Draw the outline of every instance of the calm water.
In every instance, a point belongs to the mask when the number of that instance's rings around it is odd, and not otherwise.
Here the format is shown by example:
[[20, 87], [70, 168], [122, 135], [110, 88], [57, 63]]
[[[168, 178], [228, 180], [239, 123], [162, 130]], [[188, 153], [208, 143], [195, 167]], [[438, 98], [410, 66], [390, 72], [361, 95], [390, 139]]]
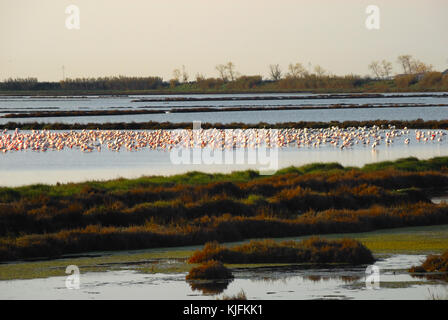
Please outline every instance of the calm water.
[[[170, 152], [145, 149], [135, 152], [125, 151], [115, 152], [104, 149], [100, 152], [84, 153], [78, 150], [49, 151], [43, 152], [27, 151], [0, 153], [0, 185], [7, 186], [16, 186], [34, 183], [80, 182], [87, 180], [103, 180], [122, 177], [129, 178], [136, 178], [142, 175], [166, 175], [182, 173], [189, 171], [218, 172], [226, 173], [239, 170], [256, 169], [263, 171], [270, 171], [294, 165], [298, 166], [310, 163], [321, 162], [338, 162], [345, 166], [361, 166], [367, 163], [390, 160], [413, 156], [422, 159], [427, 159], [439, 156], [448, 156], [448, 138], [440, 141], [417, 142], [413, 129], [409, 135], [411, 141], [409, 145], [404, 144], [405, 136], [397, 137], [392, 145], [381, 144], [373, 151], [370, 146], [358, 145], [343, 150], [327, 145], [319, 147], [293, 147], [278, 149], [278, 153], [265, 153], [257, 152], [257, 161], [253, 163], [249, 162], [247, 149], [245, 149], [245, 160], [243, 164], [236, 164], [236, 153], [232, 149], [227, 153], [232, 157], [233, 163], [226, 162], [225, 154], [222, 158], [222, 164], [207, 164], [203, 162], [196, 164], [183, 163], [177, 164], [172, 160]], [[260, 155], [265, 155], [264, 161], [258, 161]], [[189, 159], [193, 162], [192, 152]]]
[[[337, 98], [326, 99], [276, 100], [262, 100], [246, 101], [242, 100], [222, 101], [163, 101], [167, 98], [195, 98], [230, 97], [234, 98], [262, 96], [269, 97], [288, 97], [292, 96], [309, 97], [323, 96], [311, 94], [256, 94], [234, 95], [174, 95], [136, 96], [113, 97], [109, 96], [101, 97], [40, 97], [0, 97], [0, 114], [21, 112], [84, 110], [125, 109], [140, 109], [144, 107], [150, 107], [154, 109], [168, 109], [172, 107], [207, 107], [254, 106], [317, 106], [339, 104], [379, 104], [383, 105], [402, 104], [424, 104], [424, 107], [370, 109], [348, 110], [293, 110], [271, 111], [253, 111], [206, 113], [195, 113], [139, 115], [98, 116], [76, 117], [21, 118], [0, 118], [0, 124], [10, 122], [62, 122], [66, 123], [113, 122], [132, 122], [155, 121], [188, 122], [199, 120], [205, 122], [215, 122], [228, 123], [233, 122], [256, 123], [263, 121], [270, 123], [293, 121], [315, 121], [374, 120], [378, 119], [399, 120], [414, 120], [420, 118], [424, 120], [439, 120], [448, 118], [448, 107], [435, 106], [439, 104], [448, 104], [448, 97], [440, 97], [444, 92], [425, 97], [408, 97], [413, 94], [402, 94], [398, 97], [387, 97], [393, 94], [385, 94], [383, 98], [359, 98], [355, 99]], [[142, 98], [160, 99], [162, 101], [152, 102], [131, 102]]]
[[[313, 268], [294, 267], [280, 268], [239, 269], [234, 271], [235, 278], [232, 282], [218, 284], [218, 288], [185, 282], [185, 274], [143, 274], [131, 269], [82, 274], [80, 290], [68, 290], [65, 286], [66, 277], [52, 277], [43, 279], [0, 281], [0, 299], [215, 299], [223, 295], [234, 295], [243, 290], [250, 299], [430, 299], [432, 294], [446, 297], [448, 292], [446, 283], [411, 277], [405, 270], [413, 265], [419, 264], [425, 257], [420, 255], [397, 255], [375, 262], [381, 271], [380, 288], [376, 290], [365, 288], [365, 267]], [[278, 155], [273, 154], [268, 157], [269, 163], [208, 165], [202, 164], [174, 164], [169, 152], [145, 150], [134, 152], [113, 152], [105, 149], [101, 152], [83, 153], [77, 150], [37, 152], [29, 151], [0, 153], [0, 186], [15, 186], [38, 183], [75, 182], [123, 177], [134, 178], [144, 175], [166, 175], [196, 170], [207, 172], [227, 172], [249, 169], [265, 170], [272, 165], [277, 169], [294, 165], [298, 166], [315, 162], [338, 162], [346, 166], [361, 166], [368, 163], [414, 156], [423, 159], [448, 155], [447, 137], [443, 141], [417, 142], [411, 129], [409, 146], [403, 143], [404, 137], [397, 138], [390, 147], [383, 143], [374, 151], [368, 146], [359, 145], [342, 150], [328, 146], [280, 149]], [[0, 124], [11, 121], [24, 122], [63, 122], [67, 123], [153, 121], [190, 122], [195, 121], [228, 123], [233, 122], [256, 123], [262, 121], [272, 123], [290, 121], [373, 120], [377, 119], [398, 120], [410, 120], [414, 119], [435, 120], [448, 119], [448, 107], [426, 107], [343, 110], [301, 110], [140, 115], [21, 119], [0, 119]], [[110, 108], [139, 108], [145, 106], [164, 108], [175, 106], [224, 106], [247, 105], [251, 106], [270, 105], [321, 105], [347, 103], [356, 104], [418, 103], [429, 105], [448, 103], [448, 98], [421, 97], [415, 98], [404, 95], [399, 98], [367, 99], [332, 99], [240, 101], [172, 102], [130, 102], [145, 96], [68, 98], [0, 97], [0, 114], [9, 110], [22, 111], [94, 110]], [[162, 99], [166, 96], [150, 96]]]
[[426, 257], [421, 255], [396, 255], [376, 262], [380, 272], [379, 287], [367, 289], [365, 267], [312, 268], [296, 267], [238, 269], [233, 271], [235, 278], [232, 282], [208, 283], [189, 283], [185, 281], [185, 273], [175, 274], [144, 274], [129, 270], [80, 274], [80, 289], [67, 289], [65, 285], [66, 277], [52, 277], [43, 279], [0, 281], [0, 299], [132, 299], [155, 300], [173, 300], [186, 299], [191, 300], [214, 299], [223, 295], [233, 295], [243, 290], [249, 300], [266, 299], [369, 299], [380, 300], [395, 299], [418, 300], [430, 299], [432, 294], [438, 296], [446, 296], [448, 288], [446, 282], [432, 281], [413, 277], [405, 270], [421, 262]]
[[[266, 169], [266, 166], [257, 164], [197, 165], [176, 165], [171, 161], [169, 152], [144, 150], [136, 152], [123, 151], [118, 153], [103, 149], [101, 153], [84, 154], [78, 151], [69, 150], [40, 153], [29, 151], [0, 153], [0, 186], [15, 186], [35, 183], [77, 182], [87, 180], [109, 179], [121, 177], [134, 178], [143, 175], [166, 175], [195, 170], [210, 172], [227, 172], [249, 169]], [[385, 98], [373, 98], [345, 99], [341, 98], [323, 99], [237, 101], [209, 101], [201, 102], [181, 101], [171, 102], [162, 100], [168, 98], [233, 97], [231, 98], [262, 96], [270, 97], [289, 96], [313, 97], [317, 95], [301, 93], [303, 94], [255, 94], [233, 95], [176, 95], [104, 97], [0, 97], [0, 113], [9, 111], [70, 110], [94, 110], [112, 108], [129, 108], [134, 109], [146, 106], [165, 108], [172, 106], [187, 106], [204, 104], [217, 107], [235, 105], [318, 105], [343, 103], [356, 104], [374, 104], [409, 103], [430, 105], [439, 104], [448, 104], [448, 97], [437, 97], [446, 93], [428, 94], [424, 97], [410, 97], [414, 94], [403, 94], [398, 98], [389, 97], [396, 94], [384, 94]], [[330, 110], [247, 111], [210, 113], [180, 113], [145, 115], [97, 116], [10, 119], [0, 118], [0, 123], [15, 122], [63, 122], [68, 123], [154, 121], [187, 122], [199, 121], [228, 123], [232, 122], [257, 123], [261, 121], [272, 123], [291, 121], [373, 120], [377, 119], [396, 120], [412, 120], [416, 119], [433, 120], [448, 119], [448, 107], [426, 106], [419, 107], [368, 109]], [[403, 139], [399, 139], [391, 146], [382, 145], [373, 152], [370, 147], [358, 146], [343, 151], [328, 146], [319, 148], [281, 149], [276, 160], [275, 169], [293, 165], [297, 166], [314, 162], [338, 162], [344, 165], [361, 166], [368, 163], [414, 156], [423, 159], [439, 156], [448, 156], [447, 141], [438, 142], [418, 143], [411, 137], [411, 145], [404, 145]], [[155, 98], [163, 101], [157, 102], [131, 102], [141, 98]]]
[[0, 118], [0, 124], [4, 124], [10, 122], [17, 122], [26, 123], [33, 122], [56, 123], [60, 122], [65, 123], [79, 123], [81, 124], [92, 123], [145, 122], [151, 121], [162, 122], [168, 121], [174, 123], [200, 121], [210, 123], [221, 123], [225, 124], [234, 122], [251, 123], [255, 124], [261, 122], [271, 123], [309, 121], [325, 121], [323, 122], [354, 120], [358, 121], [377, 120], [415, 120], [419, 119], [428, 120], [435, 120], [448, 119], [448, 107], [414, 107], [392, 108], [372, 109], [355, 109], [339, 110], [335, 109], [327, 110], [280, 110], [258, 111], [211, 112], [174, 113], [104, 116], [60, 117], [20, 118]]
[[[215, 94], [193, 95], [141, 95], [119, 96], [82, 96], [60, 97], [39, 97], [27, 96], [23, 97], [11, 96], [0, 96], [0, 114], [15, 111], [36, 111], [49, 110], [47, 111], [80, 110], [123, 109], [137, 109], [147, 106], [157, 108], [177, 107], [206, 106], [220, 107], [221, 106], [274, 106], [293, 105], [297, 106], [306, 105], [356, 104], [358, 105], [365, 104], [423, 104], [427, 105], [448, 104], [448, 97], [441, 97], [446, 93], [421, 93], [383, 94], [384, 98], [365, 98], [349, 99], [345, 98], [317, 99], [315, 97], [324, 97], [327, 95], [323, 95], [304, 93], [271, 93], [269, 94]], [[179, 98], [224, 98], [222, 97], [234, 99], [226, 101], [166, 101], [166, 99]], [[238, 98], [247, 98], [254, 97], [274, 98], [283, 97], [283, 100], [238, 100]], [[144, 102], [132, 102], [139, 99], [152, 99], [160, 101]], [[300, 97], [305, 98], [300, 100], [290, 99], [285, 99], [288, 97]], [[412, 97], [412, 95], [426, 95], [423, 97]], [[397, 95], [401, 97], [388, 97]]]

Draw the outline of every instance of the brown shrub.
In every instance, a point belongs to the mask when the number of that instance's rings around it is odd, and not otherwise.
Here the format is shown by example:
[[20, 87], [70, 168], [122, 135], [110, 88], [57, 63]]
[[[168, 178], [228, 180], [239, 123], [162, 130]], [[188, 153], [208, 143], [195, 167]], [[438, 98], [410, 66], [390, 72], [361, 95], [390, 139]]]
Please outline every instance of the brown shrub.
[[400, 75], [396, 76], [394, 80], [397, 87], [400, 88], [407, 88], [411, 85], [416, 83], [417, 81], [416, 76], [411, 74], [407, 74], [409, 75]]
[[189, 272], [186, 277], [187, 280], [200, 279], [206, 280], [223, 279], [229, 279], [233, 278], [231, 271], [227, 268], [221, 262], [213, 260], [210, 260], [197, 267], [193, 267]]
[[409, 269], [410, 272], [448, 272], [448, 250], [443, 253], [444, 254], [438, 255], [431, 255], [427, 256], [426, 260], [419, 266], [414, 266]]
[[216, 243], [209, 243], [205, 245], [203, 250], [197, 251], [192, 255], [188, 261], [190, 263], [198, 263], [206, 261], [213, 261], [217, 260], [226, 263], [272, 263], [276, 262], [293, 263], [339, 263], [362, 264], [372, 263], [374, 259], [370, 251], [358, 241], [351, 239], [344, 239], [331, 241], [314, 237], [300, 242], [292, 241], [276, 242], [272, 240], [252, 241], [248, 243], [237, 246], [231, 248], [227, 248]]

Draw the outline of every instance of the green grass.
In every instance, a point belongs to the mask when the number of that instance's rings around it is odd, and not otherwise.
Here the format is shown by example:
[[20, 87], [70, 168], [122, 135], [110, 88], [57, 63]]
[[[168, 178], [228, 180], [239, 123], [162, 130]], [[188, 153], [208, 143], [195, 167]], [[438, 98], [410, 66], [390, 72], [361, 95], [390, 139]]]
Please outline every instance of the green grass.
[[[361, 233], [335, 234], [320, 235], [321, 238], [332, 239], [338, 239], [348, 237], [360, 241], [375, 254], [428, 254], [441, 253], [447, 249], [448, 243], [448, 225], [439, 225], [435, 226], [411, 227], [383, 230]], [[300, 237], [298, 238], [287, 238], [290, 239], [302, 239], [308, 237]]]
[[[238, 171], [227, 174], [218, 173], [212, 174], [194, 171], [183, 174], [168, 176], [145, 176], [135, 179], [126, 179], [122, 178], [105, 181], [91, 181], [80, 183], [72, 183], [51, 185], [41, 184], [37, 184], [13, 188], [5, 187], [0, 187], [0, 202], [6, 202], [23, 197], [27, 197], [31, 198], [43, 195], [51, 197], [57, 197], [72, 196], [79, 193], [86, 188], [94, 188], [107, 191], [126, 191], [137, 187], [158, 186], [171, 186], [180, 184], [197, 185], [205, 184], [215, 182], [246, 182], [254, 179], [266, 177], [253, 170], [247, 170], [245, 171]], [[292, 173], [301, 174], [307, 174], [332, 173], [336, 171], [349, 171], [354, 169], [365, 172], [369, 172], [387, 169], [392, 169], [415, 172], [432, 170], [437, 171], [448, 169], [448, 157], [438, 157], [427, 160], [420, 160], [414, 157], [409, 158], [399, 159], [395, 161], [387, 161], [369, 164], [365, 165], [361, 168], [353, 167], [344, 167], [337, 163], [315, 163], [298, 167], [290, 167], [279, 170], [275, 173], [275, 176]]]
[[140, 187], [157, 186], [172, 186], [180, 184], [197, 185], [215, 182], [229, 181], [234, 182], [246, 182], [253, 178], [260, 177], [259, 173], [252, 170], [234, 172], [229, 174], [210, 174], [194, 171], [183, 174], [168, 176], [145, 176], [135, 179], [128, 179], [122, 178], [104, 181], [90, 181], [79, 183], [71, 183], [50, 185], [46, 184], [36, 184], [12, 188], [8, 187], [0, 187], [0, 202], [7, 202], [21, 198], [36, 198], [43, 195], [50, 197], [66, 197], [78, 194], [87, 188], [97, 189], [107, 191], [125, 191]]
[[399, 159], [395, 161], [387, 161], [375, 163], [367, 164], [363, 167], [363, 171], [374, 171], [393, 168], [394, 169], [406, 171], [412, 171], [439, 170], [442, 168], [447, 166], [447, 157], [438, 157], [423, 161], [420, 160], [414, 157], [409, 157], [407, 158]]
[[192, 266], [184, 262], [191, 254], [194, 250], [187, 247], [180, 250], [170, 249], [139, 250], [128, 252], [117, 252], [112, 254], [101, 252], [89, 253], [89, 256], [72, 258], [68, 257], [61, 259], [0, 264], [0, 280], [23, 279], [42, 278], [56, 276], [65, 276], [65, 268], [70, 265], [77, 265], [80, 269], [81, 273], [86, 272], [100, 272], [112, 270], [117, 270], [123, 267], [143, 272], [157, 273], [158, 272], [168, 273], [187, 272]]

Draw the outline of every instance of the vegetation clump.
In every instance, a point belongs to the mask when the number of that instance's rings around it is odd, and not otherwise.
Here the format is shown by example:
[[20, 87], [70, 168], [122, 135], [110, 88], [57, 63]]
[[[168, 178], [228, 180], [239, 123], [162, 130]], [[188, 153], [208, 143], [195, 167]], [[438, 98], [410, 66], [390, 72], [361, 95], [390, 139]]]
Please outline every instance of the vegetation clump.
[[448, 272], [448, 250], [443, 253], [439, 255], [431, 255], [427, 256], [426, 260], [419, 266], [414, 266], [409, 269], [409, 272], [421, 273], [434, 272]]
[[224, 266], [222, 262], [213, 260], [208, 260], [210, 261], [205, 261], [202, 265], [192, 268], [186, 276], [186, 280], [207, 280], [228, 279], [232, 279], [233, 276], [230, 270]]
[[250, 241], [249, 243], [229, 248], [219, 245], [217, 242], [207, 243], [202, 250], [195, 252], [188, 261], [190, 263], [199, 263], [207, 261], [220, 261], [224, 263], [336, 263], [359, 264], [369, 264], [374, 262], [374, 258], [369, 249], [368, 249], [358, 241], [352, 239], [330, 240], [321, 239], [317, 237], [313, 237], [300, 242], [292, 241], [277, 242], [272, 240]]

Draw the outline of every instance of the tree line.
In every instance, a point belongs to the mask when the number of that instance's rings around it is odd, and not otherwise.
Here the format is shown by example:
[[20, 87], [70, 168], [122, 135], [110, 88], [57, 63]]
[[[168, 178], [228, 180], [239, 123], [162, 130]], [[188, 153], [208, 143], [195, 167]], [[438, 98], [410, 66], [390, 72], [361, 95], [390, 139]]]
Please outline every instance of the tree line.
[[393, 75], [393, 66], [391, 62], [386, 60], [372, 62], [367, 66], [373, 76], [369, 75], [363, 76], [352, 74], [341, 76], [334, 75], [319, 65], [310, 65], [306, 66], [300, 62], [290, 63], [285, 70], [278, 64], [272, 64], [268, 66], [268, 78], [258, 75], [243, 75], [237, 71], [235, 63], [231, 62], [216, 65], [215, 69], [217, 73], [217, 77], [207, 77], [198, 72], [192, 80], [185, 66], [173, 70], [172, 77], [168, 82], [157, 76], [141, 77], [115, 76], [111, 77], [65, 79], [58, 82], [39, 82], [37, 78], [10, 78], [0, 83], [0, 90], [6, 91], [61, 90], [118, 90], [122, 91], [131, 90], [160, 90], [191, 91], [219, 91], [250, 90], [255, 89], [263, 91], [288, 90], [344, 90], [357, 89], [371, 91], [384, 91], [414, 87], [416, 89], [448, 89], [448, 75], [433, 70], [433, 66], [425, 63], [408, 54], [398, 56], [396, 61], [402, 70], [401, 74]]

